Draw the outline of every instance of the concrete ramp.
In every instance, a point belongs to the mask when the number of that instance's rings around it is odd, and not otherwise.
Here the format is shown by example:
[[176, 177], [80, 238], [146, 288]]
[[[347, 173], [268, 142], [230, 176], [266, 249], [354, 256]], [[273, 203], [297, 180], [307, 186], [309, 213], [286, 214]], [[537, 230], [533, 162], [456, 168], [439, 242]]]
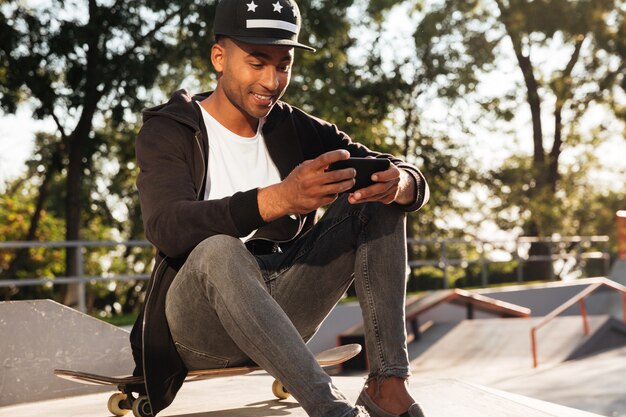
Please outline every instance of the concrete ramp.
[[0, 406], [103, 391], [102, 387], [75, 384], [53, 376], [53, 369], [58, 368], [83, 370], [95, 373], [118, 375], [131, 373], [134, 367], [130, 347], [128, 332], [108, 324], [50, 300], [0, 302], [0, 361]]
[[[626, 320], [624, 316], [624, 312], [626, 309], [623, 304], [626, 300], [617, 293], [612, 293], [606, 302], [606, 308], [614, 317]], [[623, 285], [626, 285], [626, 260], [618, 259], [613, 264], [609, 276], [610, 279]]]
[[498, 384], [489, 385], [498, 389], [569, 406], [612, 417], [626, 417], [626, 351], [625, 347], [590, 356], [586, 356], [580, 359], [567, 361], [553, 367], [548, 367], [510, 378], [503, 378]]
[[567, 360], [571, 360], [625, 347], [626, 347], [626, 323], [610, 316], [584, 343], [579, 346], [568, 356]]
[[622, 284], [622, 285], [626, 285], [626, 259], [617, 259], [614, 263], [608, 276], [613, 280]]
[[[412, 380], [410, 387], [412, 394], [420, 403], [427, 417], [599, 417], [599, 415], [500, 391], [453, 379], [423, 380], [417, 378]], [[268, 374], [256, 374], [248, 376], [241, 376], [186, 383], [171, 407], [163, 411], [159, 416], [182, 417], [236, 417], [307, 416], [304, 411], [293, 398], [279, 401], [273, 399], [269, 389], [273, 380]], [[0, 408], [0, 416], [13, 417], [31, 417], [39, 414], [44, 410], [46, 417], [103, 417], [111, 415], [106, 410], [107, 393], [87, 396]], [[364, 382], [364, 377], [333, 377], [336, 386], [352, 400], [356, 400]]]
[[[411, 363], [413, 371], [418, 375], [429, 376], [452, 376], [481, 383], [490, 384], [499, 380], [502, 375], [524, 374], [532, 369], [530, 330], [541, 318], [519, 319], [509, 318], [503, 319], [466, 320], [456, 326]], [[540, 366], [552, 366], [565, 360], [586, 338], [583, 332], [582, 318], [573, 317], [559, 317], [538, 331], [538, 356]], [[592, 333], [608, 320], [606, 316], [589, 317], [590, 327]]]

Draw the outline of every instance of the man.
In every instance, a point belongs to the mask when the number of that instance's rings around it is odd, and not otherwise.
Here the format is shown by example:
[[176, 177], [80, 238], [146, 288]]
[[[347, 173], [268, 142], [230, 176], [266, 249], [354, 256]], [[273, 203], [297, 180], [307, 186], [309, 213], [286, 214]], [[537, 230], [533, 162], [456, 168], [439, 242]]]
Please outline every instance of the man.
[[[337, 128], [279, 100], [289, 84], [295, 48], [313, 50], [297, 41], [301, 22], [299, 11], [293, 0], [222, 0], [217, 7], [214, 30], [217, 40], [211, 51], [211, 59], [219, 78], [215, 91], [191, 97], [184, 90], [176, 93], [168, 103], [146, 111], [136, 145], [140, 173], [137, 181], [146, 235], [159, 251], [143, 309], [130, 335], [136, 363], [135, 375], [145, 375], [145, 387], [154, 415], [170, 404], [189, 370], [244, 365], [255, 362], [281, 381], [310, 416], [423, 416], [406, 388], [409, 371], [404, 318], [406, 267], [405, 212], [419, 209], [428, 199], [428, 186], [419, 170], [390, 155], [378, 154], [355, 142]], [[358, 400], [358, 408], [339, 392], [305, 345], [353, 280], [363, 312], [370, 377]], [[327, 170], [330, 164], [352, 156], [390, 159], [391, 168], [373, 175], [373, 185], [345, 194], [354, 184], [355, 169]], [[316, 209], [331, 204], [320, 221], [315, 224]]]

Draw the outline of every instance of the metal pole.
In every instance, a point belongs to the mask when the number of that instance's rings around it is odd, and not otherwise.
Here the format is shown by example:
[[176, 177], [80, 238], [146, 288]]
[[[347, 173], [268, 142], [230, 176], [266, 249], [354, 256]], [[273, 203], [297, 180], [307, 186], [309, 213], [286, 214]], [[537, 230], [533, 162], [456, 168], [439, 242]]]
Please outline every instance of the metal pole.
[[534, 327], [532, 330], [531, 328], [531, 347], [533, 364], [533, 368], [537, 368], [538, 364], [537, 351], [536, 330]]
[[587, 337], [589, 335], [590, 331], [587, 312], [586, 308], [585, 299], [583, 298], [579, 301], [580, 311], [583, 321], [583, 327], [584, 333]]
[[78, 293], [79, 311], [86, 313], [87, 310], [86, 305], [86, 284], [84, 274], [83, 249], [83, 247], [80, 243], [76, 248], [76, 269], [78, 277], [81, 279], [78, 285]]
[[517, 261], [517, 266], [516, 270], [517, 276], [517, 281], [521, 283], [522, 281], [523, 283], [523, 274], [521, 258], [519, 252], [519, 239], [516, 239], [515, 245], [515, 257]]
[[554, 281], [555, 280], [554, 269], [553, 249], [551, 242], [548, 242], [548, 249], [549, 261], [551, 265], [550, 270], [550, 281]]
[[603, 257], [603, 267], [604, 272], [603, 274], [604, 276], [608, 276], [610, 269], [610, 262], [609, 247], [609, 243], [608, 241], [604, 244]]
[[443, 286], [444, 290], [449, 288], [448, 277], [448, 265], [447, 250], [447, 246], [445, 241], [443, 241], [442, 244], [442, 254], [441, 252], [443, 267]]
[[626, 324], [626, 293], [622, 293], [622, 306], [623, 320]]
[[486, 263], [485, 254], [484, 242], [480, 241], [481, 247], [480, 251], [481, 265], [481, 283], [484, 288], [488, 285], [488, 276]]

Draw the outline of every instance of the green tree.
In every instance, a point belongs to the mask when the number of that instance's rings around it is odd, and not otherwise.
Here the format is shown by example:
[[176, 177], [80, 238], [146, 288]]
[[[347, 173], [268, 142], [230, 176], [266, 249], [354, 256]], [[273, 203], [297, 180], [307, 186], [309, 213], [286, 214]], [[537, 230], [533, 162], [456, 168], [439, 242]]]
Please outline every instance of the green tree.
[[[39, 191], [42, 187], [34, 181], [29, 181], [25, 179], [19, 179], [9, 183], [6, 191], [0, 200], [0, 236], [7, 241], [20, 240], [26, 235], [32, 235], [32, 240], [58, 240], [63, 238], [63, 221], [44, 208], [38, 208], [39, 216], [38, 222], [39, 226], [35, 231], [29, 230], [29, 220], [40, 201], [36, 198]], [[53, 277], [64, 270], [64, 253], [57, 251], [51, 251], [44, 248], [34, 248], [21, 250], [0, 250], [0, 276], [12, 279], [40, 277]], [[49, 286], [37, 287], [6, 287], [0, 289], [0, 299], [5, 300], [24, 297], [31, 298], [53, 297], [53, 289]], [[17, 258], [21, 268], [15, 268]]]
[[[64, 192], [65, 240], [78, 240], [82, 238], [84, 195], [95, 190], [86, 190], [84, 179], [94, 173], [90, 161], [102, 138], [95, 134], [94, 127], [105, 118], [117, 124], [131, 113], [137, 113], [142, 107], [146, 89], [150, 89], [161, 74], [161, 64], [169, 59], [174, 52], [178, 26], [183, 24], [194, 5], [192, 1], [167, 2], [142, 0], [118, 1], [105, 5], [94, 0], [72, 3], [58, 0], [44, 6], [33, 6], [21, 1], [4, 2], [0, 11], [0, 75], [4, 81], [0, 86], [0, 103], [5, 112], [14, 112], [19, 104], [27, 100], [35, 104], [34, 117], [53, 119], [57, 127], [56, 141], [50, 144], [51, 162], [46, 168], [38, 197], [41, 204], [47, 198], [46, 186], [50, 182], [46, 178], [60, 172], [64, 174], [65, 183]], [[66, 258], [68, 275], [75, 275], [76, 251], [70, 250]], [[38, 204], [31, 218], [30, 229], [37, 230], [42, 205]], [[77, 299], [71, 290], [66, 301], [71, 304]], [[34, 237], [31, 232], [26, 238]]]
[[[616, 113], [620, 106], [618, 95], [626, 88], [625, 70], [626, 66], [626, 11], [624, 2], [609, 0], [572, 1], [530, 2], [526, 1], [496, 2], [500, 16], [499, 20], [506, 32], [508, 42], [512, 45], [519, 68], [523, 76], [525, 91], [525, 99], [531, 113], [533, 150], [532, 162], [532, 178], [529, 191], [538, 200], [555, 206], [559, 201], [558, 190], [563, 188], [561, 156], [564, 150], [586, 142], [591, 145], [596, 145], [603, 139], [601, 131], [586, 140], [580, 132], [581, 119], [589, 111], [591, 106], [599, 104], [607, 111]], [[547, 48], [567, 51], [558, 67], [551, 72], [534, 63], [540, 59], [532, 56]], [[559, 217], [547, 215], [541, 220], [527, 220], [528, 232], [535, 234], [546, 234], [552, 232], [551, 227], [560, 226]], [[548, 108], [552, 115], [553, 136], [548, 139], [545, 113]]]
[[[565, 212], [561, 209], [577, 196], [566, 182], [576, 178], [580, 186], [586, 173], [580, 163], [574, 171], [582, 173], [566, 179], [563, 174], [572, 172], [571, 167], [563, 162], [563, 154], [586, 146], [591, 148], [609, 137], [608, 130], [599, 120], [591, 134], [586, 134], [582, 122], [591, 111], [598, 109], [616, 119], [623, 118], [624, 103], [622, 98], [626, 87], [625, 71], [626, 63], [626, 6], [622, 0], [566, 0], [550, 1], [528, 0], [509, 0], [471, 1], [448, 0], [430, 4], [424, 8], [425, 20], [446, 16], [450, 24], [437, 23], [432, 29], [439, 42], [438, 49], [457, 51], [461, 48], [460, 54], [449, 53], [447, 59], [460, 64], [475, 62], [470, 66], [486, 84], [494, 72], [489, 71], [494, 65], [515, 66], [516, 81], [498, 86], [492, 97], [481, 98], [469, 95], [465, 99], [474, 99], [482, 106], [483, 127], [491, 123], [493, 132], [504, 128], [511, 137], [512, 121], [521, 109], [527, 109], [530, 119], [528, 130], [519, 133], [522, 145], [527, 142], [532, 152], [530, 156], [514, 155], [503, 166], [488, 173], [485, 180], [499, 204], [493, 207], [496, 219], [509, 230], [514, 226], [521, 227], [525, 234], [539, 236], [561, 233], [579, 212]], [[549, 261], [532, 272], [548, 277], [552, 273]], [[531, 254], [547, 255], [548, 249], [539, 243], [531, 248]], [[492, 45], [492, 52], [473, 46], [487, 41]]]
[[[51, 7], [27, 7], [24, 2], [6, 2], [0, 12], [0, 78], [0, 103], [5, 112], [13, 112], [22, 103], [29, 100], [35, 105], [34, 117], [54, 119], [57, 132], [41, 136], [24, 181], [38, 190], [27, 194], [34, 202], [26, 228], [12, 239], [46, 239], [38, 233], [44, 211], [65, 220], [65, 239], [110, 238], [113, 234], [131, 239], [143, 236], [134, 184], [135, 173], [133, 140], [139, 124], [140, 109], [160, 102], [174, 90], [183, 87], [208, 91], [215, 79], [209, 60], [215, 2], [118, 1], [106, 5], [91, 0], [73, 4], [56, 0]], [[348, 51], [355, 41], [348, 35], [351, 24], [346, 12], [355, 2], [346, 0], [340, 2], [322, 1], [300, 4], [305, 24], [301, 39], [318, 47], [318, 54], [298, 53], [294, 81], [287, 98], [293, 103], [337, 123], [355, 138], [381, 150], [395, 150], [399, 147], [391, 139], [384, 122], [392, 108], [393, 94], [387, 91], [393, 77], [379, 77], [376, 67], [363, 73], [361, 66], [349, 64]], [[92, 257], [105, 256], [104, 252], [94, 251], [86, 256], [89, 272], [96, 274], [104, 268]], [[14, 272], [25, 268], [29, 258], [17, 256], [7, 268]], [[65, 274], [73, 276], [74, 254], [69, 250]], [[129, 251], [128, 258], [148, 268], [148, 261]], [[68, 9], [76, 6], [84, 8], [74, 13]], [[70, 302], [76, 298], [70, 295], [64, 299]]]

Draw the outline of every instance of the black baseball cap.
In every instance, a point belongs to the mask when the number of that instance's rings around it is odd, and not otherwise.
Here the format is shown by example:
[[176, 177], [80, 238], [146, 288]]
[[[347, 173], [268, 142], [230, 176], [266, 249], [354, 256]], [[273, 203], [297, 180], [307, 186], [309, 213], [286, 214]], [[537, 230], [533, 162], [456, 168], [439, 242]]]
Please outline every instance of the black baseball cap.
[[301, 26], [301, 16], [297, 4], [292, 0], [220, 0], [217, 6], [214, 24], [214, 36], [226, 36], [245, 43], [265, 45], [271, 45], [290, 46], [315, 52], [314, 48], [298, 42], [298, 36]]

